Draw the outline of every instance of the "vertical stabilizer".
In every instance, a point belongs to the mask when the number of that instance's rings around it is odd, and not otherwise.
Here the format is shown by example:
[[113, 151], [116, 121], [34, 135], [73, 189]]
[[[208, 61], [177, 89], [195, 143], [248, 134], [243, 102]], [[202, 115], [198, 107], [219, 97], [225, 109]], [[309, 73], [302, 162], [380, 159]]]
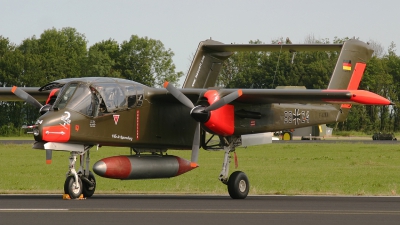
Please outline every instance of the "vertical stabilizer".
[[[334, 70], [329, 84], [327, 89], [339, 89], [344, 90], [350, 88], [357, 90], [364, 70], [362, 70], [361, 75], [354, 72], [360, 72], [361, 67], [363, 64], [365, 69], [366, 62], [371, 58], [373, 51], [371, 47], [367, 44], [358, 40], [352, 39], [344, 43]], [[359, 76], [354, 78], [353, 76]]]
[[[357, 90], [366, 67], [366, 62], [372, 57], [373, 51], [371, 47], [367, 44], [358, 40], [352, 39], [344, 43], [327, 89], [353, 90]], [[343, 104], [335, 106], [340, 110], [337, 117], [337, 122], [341, 122], [345, 120], [351, 108], [351, 104]]]
[[184, 83], [182, 88], [206, 88], [215, 86], [216, 81], [220, 71], [223, 65], [223, 62], [231, 56], [234, 52], [219, 51], [208, 49], [203, 45], [222, 44], [224, 43], [211, 40], [205, 40], [200, 43], [194, 57], [187, 75]]

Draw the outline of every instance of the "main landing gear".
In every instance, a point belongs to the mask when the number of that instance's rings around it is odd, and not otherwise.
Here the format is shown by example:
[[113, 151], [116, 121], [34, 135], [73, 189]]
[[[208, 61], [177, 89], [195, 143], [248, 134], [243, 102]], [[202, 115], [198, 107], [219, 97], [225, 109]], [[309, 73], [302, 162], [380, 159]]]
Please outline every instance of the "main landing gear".
[[240, 171], [236, 171], [231, 174], [228, 179], [230, 159], [231, 158], [230, 153], [235, 151], [235, 145], [240, 139], [236, 137], [221, 138], [227, 144], [224, 148], [225, 153], [224, 160], [221, 172], [219, 176], [219, 180], [223, 183], [227, 185], [229, 194], [233, 199], [243, 199], [247, 197], [249, 190], [250, 185], [249, 181], [245, 173]]
[[[89, 170], [90, 158], [90, 152], [88, 148], [83, 154], [75, 151], [72, 151], [69, 158], [69, 170], [66, 175], [66, 179], [64, 185], [64, 198], [76, 199], [77, 198], [86, 198], [90, 197], [94, 194], [96, 186], [96, 181], [93, 173]], [[80, 156], [80, 167], [78, 172], [76, 172], [75, 167], [76, 160], [78, 155]]]

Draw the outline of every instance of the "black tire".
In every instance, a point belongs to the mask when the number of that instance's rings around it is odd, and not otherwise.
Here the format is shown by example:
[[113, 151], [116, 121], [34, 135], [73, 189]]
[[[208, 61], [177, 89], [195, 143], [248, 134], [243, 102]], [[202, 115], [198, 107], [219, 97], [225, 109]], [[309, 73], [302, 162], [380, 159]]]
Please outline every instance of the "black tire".
[[82, 193], [85, 198], [89, 198], [89, 197], [93, 196], [94, 193], [96, 188], [96, 180], [94, 175], [90, 170], [89, 173], [88, 180], [92, 182], [95, 185], [91, 187], [85, 182], [82, 182], [83, 186]]
[[228, 182], [228, 192], [232, 199], [244, 199], [247, 197], [249, 190], [250, 184], [249, 186], [249, 181], [245, 173], [240, 171], [236, 171], [230, 175]]
[[75, 188], [75, 181], [74, 176], [68, 176], [65, 181], [64, 186], [64, 193], [69, 195], [71, 199], [74, 199], [79, 198], [82, 193], [83, 186], [82, 183], [81, 179], [78, 176], [78, 181], [80, 188]]

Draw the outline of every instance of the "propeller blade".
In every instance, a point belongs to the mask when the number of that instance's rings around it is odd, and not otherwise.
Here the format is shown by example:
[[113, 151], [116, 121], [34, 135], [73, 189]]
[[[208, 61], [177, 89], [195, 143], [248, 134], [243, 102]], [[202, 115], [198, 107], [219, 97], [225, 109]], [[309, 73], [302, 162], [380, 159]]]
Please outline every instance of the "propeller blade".
[[212, 111], [217, 109], [235, 100], [241, 96], [242, 94], [242, 90], [238, 90], [238, 91], [233, 92], [225, 96], [219, 100], [215, 102], [211, 105], [204, 109], [204, 110], [208, 112], [208, 111]]
[[51, 164], [52, 160], [52, 150], [46, 150], [46, 164]]
[[194, 168], [198, 167], [197, 161], [198, 161], [199, 150], [200, 146], [200, 123], [198, 122], [196, 126], [196, 128], [195, 132], [192, 146], [191, 163], [191, 167]]
[[44, 106], [40, 103], [34, 98], [26, 92], [19, 88], [15, 86], [14, 85], [11, 91], [13, 93], [20, 98], [30, 104], [39, 109], [43, 107]]
[[183, 104], [188, 107], [190, 108], [194, 108], [194, 105], [189, 98], [188, 98], [181, 92], [171, 84], [169, 82], [165, 81], [164, 86], [173, 96]]
[[[194, 135], [192, 147], [191, 162], [191, 167], [194, 168], [198, 167], [197, 161], [198, 159], [200, 144], [200, 124], [198, 121], [197, 123]], [[165, 81], [164, 86], [176, 99], [186, 106], [192, 109], [195, 108], [195, 107], [191, 100], [188, 98], [180, 91], [171, 84], [169, 82]]]

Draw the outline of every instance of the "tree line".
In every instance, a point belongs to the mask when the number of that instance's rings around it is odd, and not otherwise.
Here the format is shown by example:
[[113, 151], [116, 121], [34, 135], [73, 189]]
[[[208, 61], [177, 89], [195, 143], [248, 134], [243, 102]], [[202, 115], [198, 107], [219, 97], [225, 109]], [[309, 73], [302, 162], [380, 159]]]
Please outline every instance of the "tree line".
[[[8, 38], [0, 36], [0, 82], [4, 87], [17, 86], [41, 86], [58, 79], [78, 77], [116, 77], [128, 79], [150, 86], [159, 87], [167, 80], [177, 85], [179, 78], [183, 76], [183, 72], [177, 71], [172, 60], [174, 54], [172, 50], [166, 49], [161, 41], [133, 35], [127, 40], [120, 43], [112, 39], [104, 40], [89, 47], [85, 36], [73, 28], [68, 27], [58, 30], [54, 28], [46, 30], [39, 37], [33, 36], [24, 40], [18, 45], [11, 42]], [[218, 80], [218, 86], [230, 88], [274, 88], [278, 86], [304, 86], [310, 89], [322, 89], [326, 88], [340, 52], [327, 52], [237, 52], [226, 61]], [[375, 50], [373, 57], [368, 63], [364, 76], [360, 85], [360, 89], [368, 90], [384, 96], [397, 103], [400, 96], [400, 85], [397, 81], [400, 77], [400, 58], [396, 54], [396, 46], [392, 42], [386, 53], [378, 42], [369, 43]], [[368, 132], [380, 131], [387, 132], [395, 132], [400, 130], [400, 112], [396, 106], [371, 106], [353, 105], [350, 115], [344, 123], [329, 125], [341, 130], [354, 130]], [[32, 125], [38, 117], [38, 110], [23, 102], [0, 102], [0, 136], [20, 134], [22, 125]], [[310, 36], [305, 38], [305, 43], [330, 43], [328, 39], [317, 39]], [[341, 43], [349, 38], [335, 38], [332, 43]], [[263, 42], [257, 40], [248, 42], [256, 44]], [[272, 41], [272, 43], [282, 42], [282, 39]]]

